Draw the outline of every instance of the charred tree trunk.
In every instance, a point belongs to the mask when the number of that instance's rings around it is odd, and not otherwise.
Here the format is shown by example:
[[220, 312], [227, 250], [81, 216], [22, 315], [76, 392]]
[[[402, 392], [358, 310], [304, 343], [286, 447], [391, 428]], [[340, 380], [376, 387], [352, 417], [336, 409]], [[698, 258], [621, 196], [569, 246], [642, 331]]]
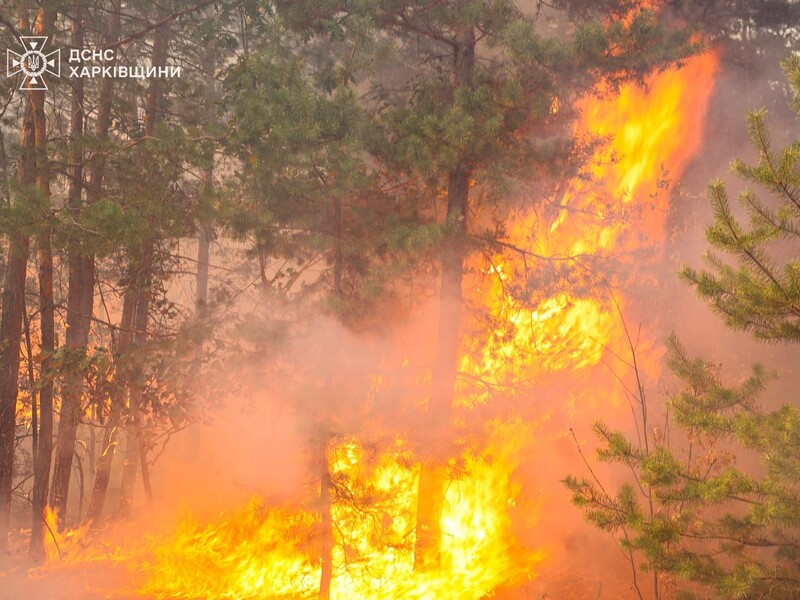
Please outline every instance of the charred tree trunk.
[[[75, 360], [69, 360], [64, 375], [61, 406], [50, 504], [58, 513], [62, 524], [66, 521], [69, 489], [77, 431], [80, 420], [83, 377]], [[70, 240], [68, 248], [68, 282], [66, 348], [72, 357], [87, 347], [93, 307], [94, 277], [93, 258], [85, 256], [81, 244], [76, 240]], [[76, 79], [73, 85], [70, 140], [72, 144], [71, 159], [72, 164], [67, 201], [67, 210], [76, 218], [82, 209], [83, 173], [83, 161], [82, 140], [84, 124], [83, 119], [83, 102], [84, 92], [82, 79]], [[72, 46], [78, 48], [83, 46], [82, 6], [74, 4]], [[44, 495], [39, 500], [44, 511]]]
[[[13, 465], [16, 423], [15, 419], [22, 329], [22, 315], [25, 308], [25, 284], [29, 251], [29, 238], [20, 232], [10, 236], [7, 268], [3, 288], [3, 303], [0, 318], [0, 550], [5, 550], [7, 543], [7, 532], [9, 528], [13, 477]], [[36, 157], [43, 151], [46, 159], [46, 148], [37, 147], [37, 140], [46, 140], [46, 130], [37, 131], [37, 123], [44, 119], [44, 90], [28, 91], [26, 108], [21, 129], [18, 180], [23, 191], [30, 190], [36, 182]], [[38, 11], [34, 29], [34, 35], [50, 35], [55, 19], [55, 12], [42, 8]], [[19, 24], [22, 31], [28, 30], [27, 11], [23, 4], [20, 9]]]
[[[441, 541], [441, 515], [444, 493], [445, 472], [437, 463], [437, 456], [448, 450], [452, 437], [450, 429], [458, 358], [463, 271], [465, 253], [463, 235], [466, 231], [467, 209], [471, 166], [459, 163], [448, 173], [447, 220], [453, 231], [443, 250], [440, 295], [439, 324], [432, 377], [432, 389], [425, 428], [430, 437], [423, 440], [425, 446], [419, 479], [414, 566], [416, 570], [435, 567], [440, 563]], [[475, 36], [473, 27], [465, 27], [456, 37], [453, 74], [454, 90], [464, 86], [472, 86], [475, 55]]]
[[[144, 382], [140, 372], [134, 372], [129, 385], [129, 417], [126, 429], [126, 456], [123, 472], [123, 481], [120, 500], [120, 516], [124, 518], [130, 516], [138, 463], [141, 468], [148, 505], [152, 505], [152, 492], [146, 455], [146, 448], [141, 416]], [[152, 290], [151, 282], [155, 244], [155, 238], [150, 238], [144, 242], [139, 272], [137, 276], [134, 342], [138, 347], [146, 343], [149, 312]], [[150, 82], [146, 101], [144, 131], [146, 138], [152, 137], [160, 116], [162, 91], [160, 80], [155, 76]], [[169, 26], [165, 24], [155, 30], [151, 64], [156, 70], [165, 67], [167, 61]]]

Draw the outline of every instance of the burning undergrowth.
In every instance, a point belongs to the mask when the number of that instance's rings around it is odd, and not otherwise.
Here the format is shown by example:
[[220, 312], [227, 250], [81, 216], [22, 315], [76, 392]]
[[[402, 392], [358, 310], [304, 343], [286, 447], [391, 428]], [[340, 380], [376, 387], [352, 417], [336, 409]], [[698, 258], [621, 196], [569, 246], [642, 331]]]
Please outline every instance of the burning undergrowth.
[[[387, 449], [369, 448], [353, 438], [332, 443], [327, 450], [331, 494], [328, 507], [320, 507], [318, 498], [301, 507], [268, 505], [262, 497], [255, 497], [235, 511], [224, 511], [214, 522], [203, 521], [185, 510], [169, 534], [142, 534], [147, 525], [127, 525], [93, 532], [85, 528], [59, 533], [54, 514], [48, 524], [53, 533], [47, 544], [49, 563], [28, 573], [28, 577], [56, 587], [64, 576], [79, 577], [82, 597], [126, 597], [230, 599], [282, 599], [314, 597], [318, 590], [322, 532], [321, 512], [330, 514], [332, 533], [332, 597], [363, 598], [444, 598], [483, 597], [502, 584], [531, 580], [545, 552], [528, 547], [514, 535], [515, 522], [533, 518], [524, 500], [517, 509], [522, 489], [515, 474], [534, 437], [535, 426], [518, 419], [485, 423], [484, 439], [445, 465], [448, 479], [441, 519], [443, 534], [441, 568], [434, 571], [414, 571], [413, 549], [418, 465], [407, 444], [397, 438]], [[114, 583], [105, 588], [97, 578], [89, 576], [100, 571]]]
[[[485, 596], [502, 582], [532, 576], [541, 553], [524, 549], [513, 536], [510, 514], [520, 490], [513, 480], [519, 452], [530, 438], [531, 426], [519, 421], [487, 424], [487, 444], [479, 453], [467, 452], [453, 465], [442, 514], [442, 566], [438, 571], [421, 573], [413, 571], [413, 535], [415, 515], [417, 467], [412, 456], [398, 439], [390, 450], [370, 451], [353, 439], [329, 447], [332, 495], [330, 509], [334, 540], [331, 591], [332, 597], [367, 598], [456, 598]], [[311, 505], [301, 510], [266, 507], [261, 499], [253, 499], [247, 506], [211, 524], [200, 524], [187, 517], [173, 533], [155, 543], [155, 560], [146, 566], [148, 578], [141, 591], [158, 598], [298, 598], [315, 596], [319, 582], [320, 507]], [[519, 571], [520, 562], [529, 565], [527, 570]]]

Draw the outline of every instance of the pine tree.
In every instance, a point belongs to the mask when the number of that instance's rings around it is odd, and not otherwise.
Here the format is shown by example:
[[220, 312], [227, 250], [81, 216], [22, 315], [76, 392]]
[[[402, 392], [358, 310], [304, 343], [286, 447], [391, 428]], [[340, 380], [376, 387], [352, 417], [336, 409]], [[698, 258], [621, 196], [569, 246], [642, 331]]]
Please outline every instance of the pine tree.
[[[800, 472], [800, 410], [792, 399], [774, 411], [763, 406], [759, 397], [774, 374], [757, 364], [740, 385], [725, 384], [717, 366], [690, 356], [674, 336], [668, 340], [668, 365], [682, 383], [682, 391], [670, 400], [670, 415], [685, 434], [686, 448], [672, 448], [664, 437], [655, 438], [647, 427], [640, 427], [642, 439], [636, 441], [598, 421], [594, 428], [602, 443], [597, 455], [600, 461], [619, 463], [629, 468], [636, 482], [612, 491], [598, 479], [568, 477], [564, 482], [573, 493], [573, 500], [592, 524], [615, 535], [630, 559], [636, 576], [635, 559], [654, 572], [654, 596], [662, 598], [670, 581], [691, 598], [690, 592], [724, 598], [796, 598], [800, 592], [800, 498], [797, 483]], [[739, 194], [740, 205], [750, 221], [745, 226], [736, 215], [721, 181], [710, 183], [710, 199], [716, 215], [706, 234], [708, 242], [726, 258], [710, 250], [707, 270], [683, 269], [682, 276], [731, 328], [748, 331], [758, 340], [792, 345], [800, 341], [800, 143], [794, 142], [780, 152], [772, 149], [763, 110], [748, 116], [749, 132], [759, 160], [753, 166], [737, 160], [732, 167], [739, 176], [769, 192], [764, 199], [748, 189]], [[794, 109], [800, 114], [800, 60], [795, 56], [783, 64], [795, 94]], [[640, 424], [646, 425], [647, 401], [639, 388]], [[748, 463], [760, 463], [758, 468], [747, 468]]]
[[[335, 333], [315, 331], [301, 322], [318, 320], [321, 313], [353, 329], [373, 328], [379, 321], [373, 317], [386, 295], [383, 285], [390, 279], [379, 247], [386, 245], [385, 218], [391, 204], [376, 186], [365, 160], [365, 116], [349, 77], [353, 64], [365, 59], [368, 48], [357, 52], [340, 44], [306, 40], [287, 30], [280, 16], [270, 15], [250, 41], [249, 50], [227, 73], [225, 97], [231, 125], [226, 149], [242, 163], [240, 181], [244, 201], [233, 207], [226, 226], [237, 236], [247, 238], [258, 261], [263, 309], [270, 322], [261, 329], [269, 331], [276, 321], [294, 319], [290, 341], [303, 338], [304, 358], [292, 360], [292, 376], [304, 382], [293, 403], [306, 426], [315, 477], [319, 475], [318, 505], [321, 543], [319, 599], [329, 599], [333, 570], [333, 546], [344, 542], [333, 527], [332, 505], [344, 499], [342, 482], [337, 483], [330, 469], [330, 453], [339, 440], [355, 432], [342, 424], [353, 421], [350, 398], [364, 398], [368, 376], [347, 364], [340, 329]], [[361, 496], [347, 491], [351, 502], [358, 502]], [[283, 265], [276, 270], [267, 265], [274, 260]], [[303, 275], [310, 267], [318, 271], [316, 276]]]
[[[452, 451], [454, 439], [452, 428], [463, 311], [462, 291], [466, 259], [488, 241], [471, 216], [489, 207], [471, 190], [483, 190], [483, 197], [502, 198], [503, 182], [524, 177], [558, 163], [565, 165], [581, 153], [567, 134], [554, 142], [569, 118], [555, 107], [606, 79], [612, 86], [667, 66], [695, 51], [687, 31], [671, 31], [639, 2], [609, 3], [565, 2], [527, 14], [519, 3], [503, 0], [456, 0], [438, 3], [394, 0], [378, 2], [277, 2], [292, 26], [339, 40], [366, 23], [373, 37], [392, 40], [398, 50], [372, 78], [361, 74], [361, 84], [373, 88], [371, 114], [374, 131], [370, 151], [376, 161], [423, 184], [424, 207], [418, 211], [418, 227], [437, 226], [439, 235], [435, 257], [440, 269], [438, 330], [430, 393], [424, 418], [415, 432], [423, 463], [419, 482], [415, 566], [419, 569], [439, 564], [441, 539], [440, 518], [445, 481], [441, 458]], [[549, 34], [539, 20], [543, 11], [556, 20], [570, 21], [571, 29]]]
[[[773, 149], [767, 124], [767, 113], [761, 109], [748, 115], [748, 128], [751, 140], [759, 155], [757, 164], [749, 165], [740, 160], [734, 162], [733, 169], [740, 177], [765, 189], [777, 198], [778, 202], [765, 202], [748, 189], [739, 195], [739, 202], [749, 218], [749, 226], [745, 225], [735, 216], [724, 184], [718, 180], [711, 183], [710, 192], [715, 218], [707, 233], [707, 239], [713, 247], [734, 260], [732, 265], [712, 250], [706, 257], [709, 266], [707, 270], [684, 269], [682, 275], [726, 322], [731, 328], [750, 332], [758, 339], [775, 342], [800, 343], [800, 261], [795, 254], [800, 239], [800, 140], [778, 152]], [[784, 65], [796, 93], [800, 82], [799, 60], [795, 57]]]
[[[47, 193], [49, 184], [45, 170], [47, 158], [47, 139], [44, 91], [38, 90], [26, 93], [23, 121], [20, 131], [21, 152], [18, 170], [18, 186], [14, 206], [19, 211], [14, 220], [16, 227], [9, 232], [9, 260], [6, 270], [2, 296], [2, 315], [0, 319], [0, 551], [6, 547], [11, 508], [16, 428], [16, 407], [19, 382], [20, 347], [23, 316], [25, 309], [25, 286], [30, 239], [29, 230], [30, 222], [41, 216], [39, 203], [49, 202], [49, 197], [41, 198]], [[54, 11], [43, 7], [38, 10], [33, 25], [29, 25], [28, 9], [20, 5], [18, 15], [19, 29], [41, 35], [51, 34], [56, 15]], [[23, 224], [22, 215], [31, 221]], [[33, 192], [36, 184], [39, 194]]]

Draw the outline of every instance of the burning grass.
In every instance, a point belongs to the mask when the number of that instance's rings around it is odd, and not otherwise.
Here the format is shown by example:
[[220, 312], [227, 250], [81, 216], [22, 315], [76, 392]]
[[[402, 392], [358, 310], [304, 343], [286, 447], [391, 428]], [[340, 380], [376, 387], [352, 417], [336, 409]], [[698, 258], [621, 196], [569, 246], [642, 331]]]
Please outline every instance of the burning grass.
[[[520, 420], [487, 423], [485, 444], [481, 450], [468, 450], [451, 463], [442, 517], [443, 542], [441, 568], [415, 573], [413, 563], [415, 491], [418, 469], [401, 439], [386, 451], [370, 453], [351, 439], [331, 447], [328, 458], [337, 493], [330, 506], [334, 535], [332, 598], [373, 599], [481, 598], [503, 583], [530, 580], [545, 552], [525, 547], [514, 535], [511, 514], [520, 492], [514, 475], [534, 428]], [[288, 508], [268, 507], [261, 498], [253, 498], [246, 506], [225, 514], [213, 523], [202, 523], [187, 513], [171, 533], [133, 538], [129, 529], [114, 542], [99, 543], [86, 528], [56, 535], [57, 546], [51, 539], [48, 564], [29, 573], [29, 577], [61, 581], [66, 574], [90, 573], [114, 563], [135, 575], [112, 593], [95, 585], [85, 587], [87, 593], [116, 597], [136, 596], [163, 599], [247, 600], [313, 598], [319, 584], [320, 507]], [[103, 539], [115, 537], [103, 530]], [[55, 518], [49, 524], [56, 531]]]

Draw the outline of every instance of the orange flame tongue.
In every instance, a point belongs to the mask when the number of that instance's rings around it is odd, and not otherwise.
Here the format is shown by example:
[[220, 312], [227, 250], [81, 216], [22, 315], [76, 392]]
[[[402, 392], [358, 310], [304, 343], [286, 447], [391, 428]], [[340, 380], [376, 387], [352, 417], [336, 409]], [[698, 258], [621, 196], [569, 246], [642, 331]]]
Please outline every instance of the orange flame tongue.
[[[561, 208], [551, 221], [543, 221], [541, 213], [533, 211], [521, 215], [509, 229], [510, 244], [536, 254], [551, 257], [573, 268], [590, 256], [619, 256], [662, 243], [668, 208], [669, 192], [701, 145], [703, 120], [713, 87], [718, 57], [712, 52], [689, 61], [684, 68], [650, 76], [646, 86], [627, 85], [617, 96], [587, 97], [579, 102], [582, 116], [576, 131], [609, 139], [609, 144], [595, 154], [590, 171], [592, 181], [574, 180], [560, 201]], [[525, 280], [529, 264], [513, 254], [496, 256], [491, 267], [485, 271], [481, 303], [490, 307], [491, 321], [499, 324], [463, 357], [460, 369], [483, 381], [499, 384], [531, 379], [535, 375], [584, 369], [598, 364], [609, 349], [619, 351], [624, 347], [624, 331], [610, 299], [599, 294], [579, 295], [562, 285], [562, 290], [549, 297], [524, 302], [507, 294], [508, 281]], [[622, 305], [626, 298], [617, 297]]]
[[[612, 199], [630, 203], [651, 204], [643, 213], [645, 218], [636, 223], [652, 240], [662, 241], [670, 191], [702, 144], [704, 117], [713, 86], [718, 60], [716, 53], [711, 52], [692, 60], [682, 69], [675, 69], [650, 77], [645, 88], [630, 85], [623, 88], [618, 96], [610, 101], [587, 99], [581, 102], [582, 117], [579, 128], [591, 134], [611, 137], [609, 147], [618, 161], [608, 167], [596, 165], [592, 171]], [[608, 246], [615, 237], [601, 230], [598, 247]], [[580, 202], [583, 208], [591, 208], [591, 197]], [[599, 157], [604, 162], [610, 158], [607, 154]]]

